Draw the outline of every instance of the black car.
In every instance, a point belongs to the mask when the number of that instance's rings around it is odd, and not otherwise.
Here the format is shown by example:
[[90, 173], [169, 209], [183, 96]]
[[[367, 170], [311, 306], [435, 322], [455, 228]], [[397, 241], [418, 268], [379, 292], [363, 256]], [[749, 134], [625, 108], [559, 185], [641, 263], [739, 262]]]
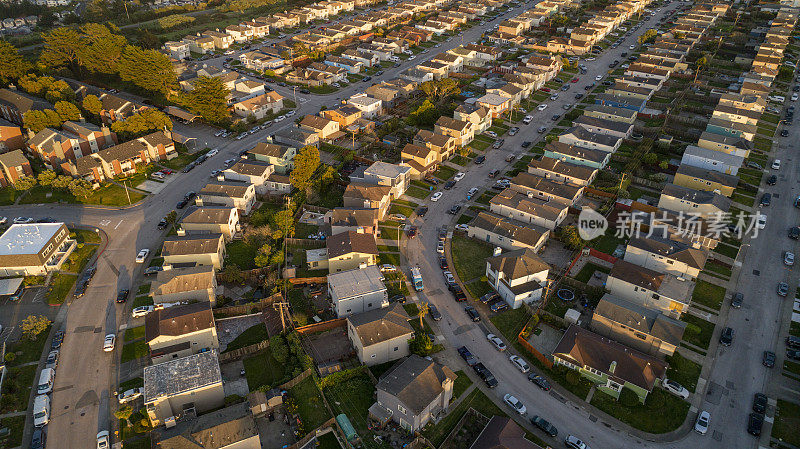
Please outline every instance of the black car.
[[489, 304], [489, 307], [492, 312], [499, 312], [508, 308], [508, 303], [501, 299], [497, 299], [495, 300]]
[[457, 302], [462, 302], [467, 300], [466, 296], [462, 288], [456, 284], [452, 290], [454, 297]]
[[763, 424], [763, 420], [764, 416], [758, 413], [750, 413], [748, 419], [747, 432], [754, 436], [760, 436]]
[[429, 303], [428, 307], [431, 318], [435, 321], [439, 321], [443, 318], [441, 314], [438, 310], [435, 305]]
[[420, 217], [424, 217], [428, 211], [429, 210], [428, 206], [421, 206], [417, 211], [417, 215]]
[[498, 298], [499, 298], [499, 294], [495, 292], [490, 292], [480, 297], [480, 302], [487, 304], [492, 301]]
[[461, 205], [455, 204], [457, 205], [453, 205], [448, 212], [449, 213], [453, 215], [457, 214], [461, 209]]
[[448, 267], [447, 259], [444, 257], [440, 257], [439, 259], [439, 263], [440, 267], [442, 270], [446, 270]]
[[575, 93], [575, 98], [577, 99], [581, 99], [584, 95], [581, 93], [577, 93], [576, 95]]
[[56, 350], [60, 348], [63, 342], [64, 338], [64, 330], [60, 330], [55, 333], [51, 342], [51, 350]]
[[486, 158], [484, 155], [478, 155], [474, 160], [475, 164], [481, 164], [485, 162]]
[[551, 117], [553, 121], [556, 121], [560, 119], [561, 115], [559, 114], [555, 114]]
[[767, 183], [767, 185], [771, 185], [772, 186], [776, 184], [777, 182], [777, 177], [776, 175], [772, 175], [768, 178]]
[[760, 201], [760, 205], [765, 207], [770, 205], [771, 203], [771, 194], [767, 192], [763, 194]]
[[190, 163], [182, 169], [183, 174], [184, 173], [187, 173], [194, 169], [195, 165], [192, 163]]
[[46, 435], [45, 431], [41, 428], [35, 428], [33, 432], [31, 441], [30, 445], [30, 449], [44, 449], [46, 442]]
[[371, 76], [366, 76], [362, 78], [362, 81], [365, 82], [371, 81]]
[[796, 226], [791, 228], [790, 228], [788, 232], [788, 237], [796, 240], [800, 238], [800, 227]]
[[552, 437], [556, 437], [558, 435], [558, 431], [556, 427], [540, 416], [534, 415], [530, 420], [532, 424], [533, 424], [547, 434]]
[[466, 347], [467, 346], [463, 346], [457, 349], [457, 350], [460, 356], [464, 359], [468, 366], [473, 366], [477, 364], [477, 360]]
[[800, 360], [800, 350], [787, 349], [786, 353], [787, 357], [788, 358], [794, 360]]
[[739, 292], [735, 292], [732, 297], [731, 300], [731, 307], [736, 308], [741, 308], [741, 307], [743, 303], [743, 294]]
[[398, 302], [402, 304], [406, 302], [406, 298], [404, 295], [400, 294], [396, 295], [395, 295], [389, 298], [389, 302], [391, 303]]
[[522, 148], [527, 148], [533, 143], [530, 141], [524, 141], [521, 145]]
[[165, 218], [164, 220], [163, 217], [158, 224], [157, 227], [158, 230], [165, 230], [168, 225], [168, 223]]
[[499, 384], [489, 369], [485, 367], [482, 363], [479, 362], [472, 367], [476, 373], [487, 385], [490, 388], [494, 388]]
[[769, 368], [773, 368], [775, 365], [776, 358], [776, 354], [774, 352], [770, 351], [764, 351], [762, 357], [762, 365]]
[[464, 308], [465, 311], [469, 317], [473, 322], [477, 322], [481, 321], [481, 318], [479, 314], [475, 308], [471, 306], [468, 306]]
[[455, 184], [455, 181], [449, 180], [451, 181], [447, 181], [444, 185], [444, 189], [447, 190], [451, 189]]
[[731, 346], [733, 339], [735, 333], [733, 329], [729, 327], [725, 327], [722, 332], [719, 338], [719, 342], [724, 346]]
[[124, 303], [127, 299], [129, 295], [130, 291], [127, 289], [123, 289], [118, 292], [118, 294], [116, 300], [117, 303]]
[[184, 198], [177, 203], [176, 206], [177, 209], [183, 209], [188, 204], [188, 200]]
[[307, 89], [302, 89], [299, 91], [303, 94], [311, 94], [311, 91]]
[[768, 399], [766, 395], [762, 393], [755, 393], [752, 406], [752, 411], [761, 414], [765, 413], [767, 407], [767, 403]]
[[549, 391], [551, 388], [551, 386], [547, 380], [543, 377], [535, 373], [531, 372], [528, 376], [528, 380], [532, 382], [540, 388], [545, 391]]

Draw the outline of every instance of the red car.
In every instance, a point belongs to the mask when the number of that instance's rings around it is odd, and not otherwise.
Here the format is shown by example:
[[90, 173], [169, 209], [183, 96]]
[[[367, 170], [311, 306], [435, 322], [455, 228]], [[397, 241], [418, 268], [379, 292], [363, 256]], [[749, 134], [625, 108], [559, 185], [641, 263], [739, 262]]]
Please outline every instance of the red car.
[[579, 78], [575, 77], [577, 78], [574, 78], [569, 82], [573, 83], [577, 83], [579, 80]]
[[545, 87], [543, 87], [539, 90], [546, 92], [550, 92], [551, 90], [552, 89]]
[[167, 175], [170, 175], [174, 173], [174, 171], [170, 169], [162, 169], [161, 172]]

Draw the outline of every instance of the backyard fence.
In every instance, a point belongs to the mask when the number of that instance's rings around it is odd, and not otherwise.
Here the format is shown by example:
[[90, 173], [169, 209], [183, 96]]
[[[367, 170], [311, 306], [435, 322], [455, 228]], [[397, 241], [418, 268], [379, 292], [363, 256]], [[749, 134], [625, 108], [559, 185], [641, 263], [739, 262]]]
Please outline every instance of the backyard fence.
[[[529, 354], [541, 362], [548, 369], [552, 368], [553, 364], [549, 359], [533, 347], [523, 336], [524, 331], [530, 323], [530, 320], [518, 335], [517, 338], [518, 341]], [[539, 314], [540, 313], [548, 313], [540, 310]]]
[[346, 322], [346, 318], [340, 318], [307, 325], [295, 329], [299, 334], [303, 335], [317, 333], [345, 326]]
[[304, 238], [286, 238], [286, 244], [289, 245], [298, 246], [306, 248], [319, 247], [325, 247], [325, 242], [321, 240], [308, 239]]
[[313, 374], [313, 369], [308, 368], [299, 375], [279, 386], [274, 387], [283, 390], [288, 390], [295, 386]]
[[269, 348], [269, 340], [264, 340], [264, 341], [230, 351], [220, 353], [218, 358], [220, 363], [226, 363], [232, 361], [241, 359], [246, 356], [251, 355]]

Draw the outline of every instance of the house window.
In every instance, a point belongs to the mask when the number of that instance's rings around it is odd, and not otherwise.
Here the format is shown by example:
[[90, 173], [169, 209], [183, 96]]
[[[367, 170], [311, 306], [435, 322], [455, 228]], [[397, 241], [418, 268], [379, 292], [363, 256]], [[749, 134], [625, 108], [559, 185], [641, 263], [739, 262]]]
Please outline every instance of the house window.
[[652, 299], [658, 300], [661, 297], [657, 294], [652, 294]]
[[399, 349], [400, 348], [396, 346], [395, 348], [394, 346], [394, 351], [398, 351]]
[[634, 334], [636, 337], [642, 340], [646, 340], [646, 335], [641, 333], [638, 333], [638, 332]]
[[402, 414], [406, 414], [407, 412], [407, 411], [403, 406], [398, 404], [398, 412], [399, 410]]
[[375, 357], [376, 359], [376, 354], [372, 354], [370, 357], [374, 359]]
[[609, 380], [607, 384], [607, 387], [614, 390], [619, 392], [622, 388], [622, 385], [618, 383], [611, 380]]
[[586, 367], [586, 370], [595, 375], [600, 376], [602, 375], [602, 373], [596, 369], [595, 369], [591, 367]]

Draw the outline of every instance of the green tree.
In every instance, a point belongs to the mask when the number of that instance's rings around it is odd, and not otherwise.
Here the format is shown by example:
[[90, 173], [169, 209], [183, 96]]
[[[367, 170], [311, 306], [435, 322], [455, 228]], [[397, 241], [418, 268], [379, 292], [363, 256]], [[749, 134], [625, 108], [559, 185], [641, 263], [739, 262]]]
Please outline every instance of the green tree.
[[130, 404], [120, 408], [116, 411], [115, 410], [114, 415], [117, 419], [124, 420], [127, 422], [133, 413], [133, 408]]
[[426, 126], [432, 126], [438, 119], [441, 115], [439, 111], [430, 99], [426, 99], [416, 110], [409, 114], [407, 121], [411, 124], [419, 127]]
[[46, 317], [42, 315], [30, 315], [22, 320], [21, 325], [22, 335], [31, 340], [35, 339], [39, 334], [47, 329], [52, 322]]
[[218, 124], [224, 123], [230, 119], [230, 113], [227, 106], [227, 98], [229, 91], [218, 77], [201, 77], [196, 80], [193, 90], [184, 94], [181, 99], [181, 103], [192, 112], [202, 117], [208, 122]]
[[261, 268], [265, 267], [269, 265], [270, 257], [272, 253], [272, 246], [268, 243], [264, 243], [258, 250], [256, 255], [254, 259], [254, 263], [257, 267]]
[[315, 176], [315, 189], [317, 192], [321, 192], [331, 186], [338, 176], [338, 172], [332, 166], [325, 165], [321, 173], [317, 176]]
[[97, 23], [89, 23], [81, 27], [81, 47], [78, 53], [80, 64], [90, 71], [98, 73], [109, 74], [116, 74], [118, 71], [118, 65], [121, 59], [123, 51], [126, 47], [127, 39], [123, 36], [115, 34], [105, 25]]
[[642, 44], [655, 41], [656, 38], [658, 34], [657, 30], [653, 29], [648, 29], [643, 34], [638, 37], [638, 44]]
[[148, 91], [168, 96], [169, 92], [177, 86], [177, 77], [167, 56], [157, 51], [144, 49], [131, 45], [126, 46], [119, 63], [119, 74], [122, 79]]
[[74, 73], [78, 73], [80, 66], [80, 53], [82, 45], [80, 33], [76, 29], [67, 27], [62, 27], [51, 30], [43, 35], [43, 48], [38, 61], [43, 68], [55, 70], [63, 68], [68, 68]]
[[84, 97], [82, 104], [83, 109], [94, 116], [98, 116], [103, 108], [102, 103], [96, 95], [89, 94]]
[[52, 170], [46, 170], [38, 174], [37, 179], [40, 185], [45, 186], [50, 186], [56, 178], [57, 174]]
[[160, 130], [172, 130], [172, 122], [166, 114], [154, 108], [148, 108], [142, 110], [122, 121], [114, 122], [111, 126], [111, 130], [121, 136], [124, 140], [128, 140], [139, 137]]
[[272, 219], [274, 228], [279, 230], [286, 235], [290, 236], [294, 235], [294, 215], [292, 210], [288, 209], [282, 209], [273, 215]]
[[307, 146], [300, 149], [294, 159], [294, 168], [290, 175], [290, 179], [291, 185], [299, 190], [307, 192], [311, 185], [312, 179], [320, 164], [320, 158], [318, 149], [313, 146]]
[[165, 217], [166, 222], [167, 222], [172, 229], [176, 229], [175, 228], [178, 222], [178, 215], [176, 211], [175, 210], [171, 210]]
[[70, 176], [64, 175], [59, 175], [51, 183], [52, 187], [59, 189], [67, 189], [72, 181], [74, 179]]
[[579, 235], [577, 227], [572, 225], [566, 227], [562, 229], [561, 238], [562, 242], [569, 248], [575, 250], [582, 248], [586, 243]]
[[656, 154], [654, 153], [646, 153], [642, 158], [642, 160], [645, 164], [652, 165], [656, 163], [658, 159]]
[[0, 40], [0, 83], [5, 84], [20, 78], [32, 69], [32, 65], [19, 54], [16, 48], [5, 40]]
[[426, 333], [420, 332], [416, 332], [413, 339], [409, 343], [409, 348], [411, 352], [418, 355], [423, 357], [428, 356], [431, 352], [433, 348], [433, 343], [430, 337]]
[[55, 103], [55, 109], [62, 121], [77, 121], [81, 119], [81, 113], [77, 106], [72, 103], [65, 101], [60, 101]]
[[50, 77], [42, 77], [42, 80], [52, 80], [53, 82], [46, 86], [46, 91], [44, 95], [45, 99], [51, 103], [55, 103], [59, 101], [75, 101], [75, 93], [65, 81], [61, 80], [54, 80]]
[[53, 128], [60, 127], [63, 122], [60, 116], [56, 111], [49, 109], [45, 110], [31, 110], [26, 112], [23, 116], [23, 123], [24, 127], [36, 133], [48, 127]]
[[451, 78], [444, 78], [440, 80], [428, 81], [423, 83], [419, 86], [421, 91], [429, 98], [438, 103], [453, 95], [458, 95], [460, 91], [457, 81]]
[[73, 196], [83, 198], [87, 198], [92, 192], [91, 184], [87, 181], [82, 179], [73, 179], [68, 186], [69, 191]]
[[41, 81], [49, 77], [41, 77], [41, 78], [34, 74], [27, 74], [19, 79], [18, 84], [19, 88], [28, 93], [35, 96], [43, 97], [46, 92], [46, 87]]
[[13, 185], [16, 190], [20, 191], [24, 191], [28, 190], [36, 185], [37, 181], [35, 177], [25, 177], [17, 180]]

